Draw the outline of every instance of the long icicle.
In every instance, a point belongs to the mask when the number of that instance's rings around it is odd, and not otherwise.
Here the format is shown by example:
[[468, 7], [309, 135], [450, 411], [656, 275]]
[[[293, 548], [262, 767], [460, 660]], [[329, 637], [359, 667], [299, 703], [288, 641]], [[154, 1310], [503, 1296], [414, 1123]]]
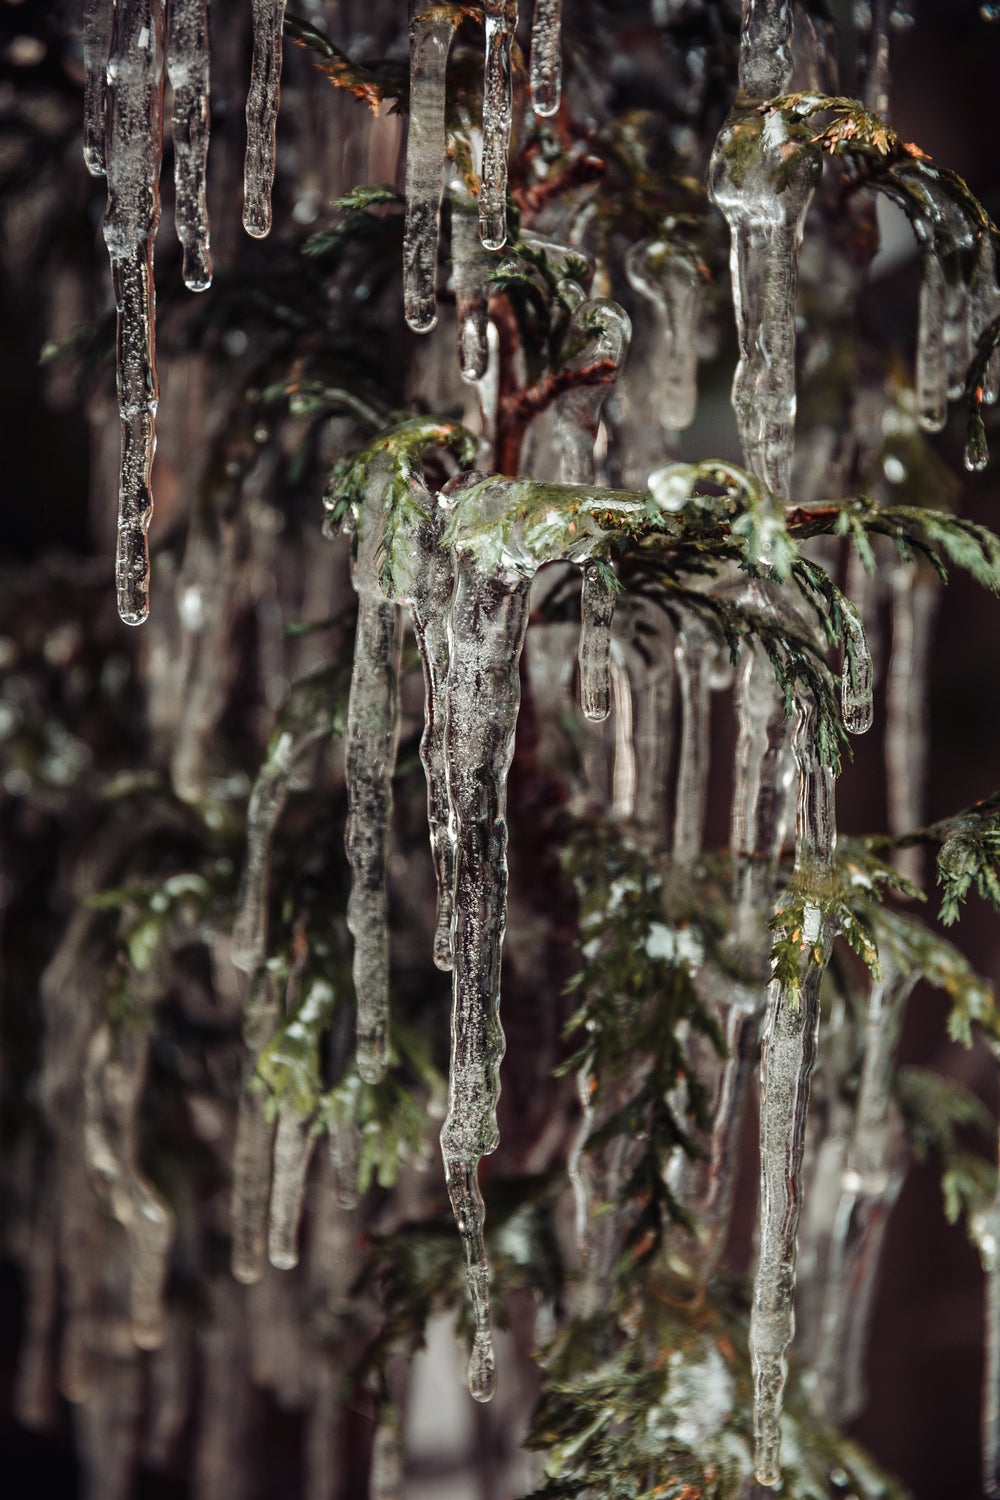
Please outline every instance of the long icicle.
[[478, 206], [457, 175], [450, 188], [451, 218], [451, 250], [458, 330], [459, 369], [463, 380], [471, 384], [479, 382], [486, 374], [489, 356], [488, 341], [488, 278], [493, 268], [494, 258], [481, 244], [478, 228]]
[[558, 112], [561, 96], [561, 0], [535, 0], [532, 26], [530, 64], [530, 88], [533, 111], [538, 117], [550, 117]]
[[440, 212], [445, 173], [445, 103], [447, 59], [454, 30], [454, 20], [432, 0], [410, 22], [410, 107], [407, 143], [403, 267], [405, 318], [416, 332], [429, 332], [437, 322], [436, 289]]
[[801, 1172], [811, 1076], [818, 1043], [820, 988], [836, 927], [822, 906], [821, 886], [831, 871], [835, 839], [833, 772], [818, 761], [815, 744], [816, 705], [810, 693], [797, 699], [793, 746], [799, 773], [795, 881], [806, 894], [801, 932], [800, 986], [794, 998], [779, 979], [771, 981], [761, 1058], [760, 1136], [761, 1179], [759, 1252], [751, 1310], [750, 1349], [754, 1386], [755, 1474], [760, 1485], [771, 1486], [780, 1483], [780, 1421], [787, 1367], [786, 1354], [793, 1335], [796, 1241], [801, 1204]]
[[706, 804], [710, 745], [710, 675], [712, 644], [706, 630], [695, 616], [685, 616], [679, 625], [674, 653], [682, 710], [680, 745], [676, 785], [676, 804], [672, 848], [674, 860], [692, 861], [700, 851]]
[[265, 237], [270, 231], [272, 220], [271, 199], [275, 168], [275, 135], [279, 101], [285, 0], [252, 0], [253, 46], [250, 83], [246, 103], [247, 141], [244, 174], [244, 199], [243, 222], [247, 233], [256, 238]]
[[183, 250], [183, 280], [190, 291], [204, 291], [212, 281], [206, 196], [206, 172], [209, 143], [209, 41], [207, 0], [172, 0], [168, 8], [167, 74], [174, 92], [172, 122], [175, 192], [175, 225]]
[[500, 250], [506, 242], [507, 157], [512, 121], [511, 47], [518, 20], [518, 0], [485, 0], [485, 72], [483, 114], [483, 151], [479, 213], [481, 241], [488, 250]]
[[161, 0], [122, 0], [116, 5], [108, 67], [107, 122], [107, 165], [108, 199], [103, 231], [110, 258], [117, 312], [117, 386], [122, 436], [116, 576], [119, 615], [125, 624], [140, 625], [148, 615], [149, 573], [147, 533], [153, 505], [150, 483], [155, 443], [155, 418], [158, 394], [155, 361], [155, 299], [153, 277], [153, 242], [160, 215], [159, 180], [161, 154], [164, 59], [164, 21]]
[[1000, 1496], [1000, 1184], [988, 1208], [975, 1216], [971, 1228], [981, 1258], [985, 1279], [985, 1305], [984, 1309], [985, 1353], [981, 1402], [981, 1449], [983, 1493], [993, 1500]]
[[106, 171], [107, 86], [109, 57], [114, 17], [114, 0], [86, 0], [84, 11], [83, 45], [84, 77], [83, 155], [88, 172], [95, 177], [105, 176]]

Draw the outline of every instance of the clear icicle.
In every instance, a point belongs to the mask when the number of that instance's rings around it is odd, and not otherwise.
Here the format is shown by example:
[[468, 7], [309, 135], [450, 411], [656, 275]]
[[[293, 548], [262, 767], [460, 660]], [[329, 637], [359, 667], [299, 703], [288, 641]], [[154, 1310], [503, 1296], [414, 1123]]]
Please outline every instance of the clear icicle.
[[483, 249], [479, 236], [477, 205], [457, 179], [451, 186], [451, 247], [458, 330], [459, 368], [463, 380], [471, 384], [480, 381], [486, 373], [488, 362], [488, 277], [493, 267], [493, 256]]
[[83, 36], [84, 86], [83, 152], [87, 169], [92, 176], [104, 176], [106, 171], [106, 138], [108, 66], [114, 14], [114, 0], [85, 0]]
[[388, 1059], [389, 975], [388, 900], [385, 876], [392, 808], [392, 783], [398, 742], [399, 694], [400, 613], [398, 607], [362, 585], [360, 568], [353, 569], [359, 600], [354, 662], [348, 710], [346, 746], [348, 813], [345, 840], [352, 877], [347, 920], [354, 942], [353, 971], [357, 1005], [357, 1067], [363, 1080], [375, 1083], [385, 1075]]
[[[793, 1336], [796, 1240], [801, 1204], [801, 1174], [811, 1075], [818, 1043], [820, 987], [835, 932], [834, 922], [823, 912], [818, 892], [815, 902], [807, 902], [801, 937], [800, 990], [795, 1004], [777, 979], [770, 986], [761, 1062], [760, 1139], [761, 1174], [759, 1252], [751, 1310], [750, 1349], [754, 1388], [755, 1474], [760, 1485], [773, 1486], [780, 1482], [780, 1420], [787, 1366], [786, 1353]], [[799, 773], [796, 854], [798, 883], [818, 886], [830, 870], [835, 840], [833, 772], [818, 762], [814, 740], [816, 705], [810, 694], [797, 699], [793, 746]]]
[[919, 972], [900, 973], [887, 955], [883, 958], [884, 979], [871, 983], [862, 1072], [829, 1255], [818, 1348], [812, 1363], [823, 1395], [825, 1415], [839, 1425], [851, 1421], [864, 1408], [864, 1365], [880, 1255], [890, 1213], [902, 1186], [908, 1152], [902, 1118], [891, 1097], [893, 1056], [905, 1002], [920, 977]]
[[507, 155], [512, 122], [511, 45], [518, 22], [518, 0], [485, 0], [485, 71], [483, 113], [483, 149], [479, 215], [481, 241], [488, 250], [500, 250], [506, 242]]
[[311, 1120], [303, 1119], [291, 1106], [283, 1105], [279, 1112], [276, 1132], [274, 1137], [268, 1256], [272, 1265], [281, 1270], [293, 1269], [298, 1263], [298, 1232], [303, 1206], [307, 1175], [316, 1140]]
[[116, 577], [119, 614], [125, 624], [141, 624], [148, 614], [149, 569], [147, 531], [153, 508], [150, 480], [155, 444], [155, 418], [158, 396], [155, 363], [155, 300], [153, 278], [153, 243], [159, 218], [159, 178], [161, 154], [164, 53], [163, 7], [159, 0], [136, 0], [116, 6], [108, 68], [107, 123], [107, 165], [108, 199], [103, 231], [110, 257], [117, 313], [117, 386], [122, 438]]
[[418, 332], [428, 332], [437, 322], [436, 289], [440, 212], [445, 170], [445, 98], [447, 61], [455, 22], [431, 0], [412, 21], [410, 33], [410, 107], [406, 163], [403, 267], [405, 316], [409, 326]]
[[609, 588], [601, 571], [591, 566], [584, 569], [581, 597], [581, 629], [578, 653], [581, 703], [585, 717], [594, 722], [600, 722], [607, 718], [611, 704], [610, 667], [611, 633], [615, 604], [615, 591]]
[[593, 483], [595, 475], [594, 452], [603, 405], [615, 382], [626, 356], [631, 335], [631, 322], [625, 310], [611, 299], [587, 299], [574, 308], [564, 340], [569, 347], [578, 349], [565, 366], [566, 371], [594, 371], [596, 379], [569, 389], [554, 405], [553, 445], [558, 456], [557, 480], [564, 483]]
[[[990, 234], [985, 232], [980, 235], [968, 297], [968, 330], [969, 348], [974, 353], [980, 337], [986, 328], [1000, 313], [1000, 290], [997, 285], [996, 254]], [[1000, 394], [1000, 348], [993, 353], [986, 369], [983, 385], [983, 403], [987, 405], [995, 404]]]
[[164, 1290], [170, 1250], [174, 1239], [174, 1218], [165, 1201], [138, 1167], [137, 1113], [146, 1072], [151, 1034], [149, 1028], [122, 1028], [114, 1040], [107, 1025], [96, 1031], [89, 1050], [84, 1083], [86, 1107], [85, 1144], [88, 1172], [129, 1237], [130, 1305], [133, 1338], [139, 1348], [158, 1348], [165, 1336]]
[[275, 135], [279, 101], [285, 0], [252, 0], [253, 46], [250, 83], [246, 103], [247, 140], [244, 174], [244, 199], [243, 222], [247, 233], [256, 238], [265, 237], [270, 231], [272, 219], [271, 198], [275, 168]]
[[674, 654], [680, 693], [682, 713], [679, 758], [676, 782], [676, 805], [672, 847], [674, 859], [692, 861], [700, 851], [706, 804], [710, 742], [710, 675], [713, 647], [707, 632], [696, 618], [688, 617], [680, 624]]
[[768, 99], [783, 92], [791, 73], [792, 0], [743, 0], [743, 16], [738, 75], [740, 93], [753, 100]]
[[532, 27], [530, 61], [530, 91], [534, 113], [542, 118], [558, 113], [561, 94], [561, 0], [535, 0]]
[[[887, 680], [885, 753], [889, 830], [897, 837], [920, 826], [923, 820], [929, 732], [926, 686], [933, 622], [940, 593], [936, 584], [921, 578], [915, 563], [895, 566], [891, 576], [892, 604], [892, 646]], [[907, 878], [920, 880], [920, 849], [896, 850], [894, 861]]]
[[873, 667], [863, 623], [857, 609], [844, 597], [842, 604], [846, 639], [842, 669], [841, 700], [843, 722], [849, 733], [856, 735], [867, 732], [873, 721]]
[[692, 260], [685, 253], [672, 251], [664, 240], [647, 240], [631, 246], [626, 253], [625, 268], [631, 286], [651, 303], [656, 312], [661, 346], [657, 356], [663, 371], [659, 396], [661, 424], [667, 432], [676, 432], [687, 428], [694, 419], [697, 397], [697, 347], [696, 330], [702, 302], [705, 280]]
[[932, 249], [923, 255], [918, 319], [916, 381], [919, 423], [924, 430], [932, 432], [940, 431], [946, 423], [948, 394], [948, 370], [945, 347], [945, 277], [941, 259]]
[[[790, 145], [781, 115], [776, 112], [763, 119], [755, 110], [735, 112], [721, 133], [713, 155], [709, 179], [709, 194], [727, 220], [732, 235], [730, 269], [740, 356], [733, 384], [732, 401], [747, 466], [779, 497], [788, 498], [795, 417], [795, 313], [798, 257], [804, 222], [818, 175], [817, 165], [806, 152], [783, 154]], [[731, 171], [733, 143], [739, 131], [749, 138], [738, 174]], [[766, 60], [754, 64], [753, 78], [781, 83], [785, 75], [770, 74]], [[788, 13], [789, 6], [767, 7], [760, 3], [749, 6], [750, 12], [772, 10]], [[774, 187], [774, 174], [779, 167], [784, 180], [780, 191]], [[771, 34], [759, 25], [760, 35]]]
[[984, 1494], [994, 1500], [1000, 1497], [1000, 1187], [988, 1208], [975, 1216], [970, 1228], [979, 1251], [985, 1277], [985, 1356], [982, 1388], [981, 1427], [982, 1484]]
[[188, 289], [199, 292], [208, 288], [212, 279], [206, 194], [206, 171], [209, 140], [209, 48], [207, 0], [171, 0], [168, 9], [167, 74], [174, 92], [172, 127], [175, 162], [175, 225], [183, 250], [183, 279]]
[[504, 1040], [499, 1018], [500, 960], [506, 913], [506, 779], [512, 757], [520, 692], [518, 665], [527, 625], [530, 579], [511, 574], [483, 575], [468, 557], [459, 552], [457, 586], [449, 622], [448, 710], [446, 736], [449, 793], [457, 840], [457, 864], [451, 1060], [448, 1113], [440, 1136], [447, 1184], [462, 1243], [475, 1320], [474, 1346], [469, 1369], [470, 1391], [478, 1401], [490, 1400], [496, 1379], [489, 1310], [489, 1276], [483, 1231], [484, 1209], [477, 1179], [478, 1160], [498, 1146], [496, 1111]]

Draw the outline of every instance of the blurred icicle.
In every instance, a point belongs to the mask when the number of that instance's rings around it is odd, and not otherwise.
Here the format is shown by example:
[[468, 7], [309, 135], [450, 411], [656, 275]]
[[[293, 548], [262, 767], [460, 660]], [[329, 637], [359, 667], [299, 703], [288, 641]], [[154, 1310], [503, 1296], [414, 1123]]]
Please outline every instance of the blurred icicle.
[[[940, 593], [935, 583], [921, 578], [916, 564], [899, 564], [891, 571], [892, 643], [887, 685], [885, 748], [889, 831], [896, 837], [918, 828], [924, 819], [929, 730], [926, 691], [932, 628]], [[895, 850], [894, 862], [908, 879], [919, 879], [921, 863], [920, 848]]]
[[107, 77], [113, 22], [114, 0], [85, 0], [83, 38], [84, 80], [83, 152], [87, 169], [92, 176], [105, 176], [106, 167]]
[[598, 569], [586, 568], [584, 573], [581, 597], [581, 628], [578, 654], [579, 658], [581, 703], [585, 717], [593, 722], [600, 722], [607, 718], [611, 705], [610, 666], [611, 632], [616, 596]]
[[750, 99], [759, 100], [767, 99], [783, 92], [791, 73], [792, 0], [744, 0], [738, 75], [740, 93]]
[[149, 571], [147, 532], [153, 506], [150, 479], [155, 443], [155, 418], [158, 394], [155, 360], [155, 297], [153, 279], [153, 243], [160, 213], [159, 179], [162, 144], [162, 113], [164, 70], [164, 21], [161, 0], [125, 0], [115, 8], [108, 68], [107, 119], [107, 166], [108, 198], [103, 231], [110, 258], [117, 313], [117, 388], [122, 434], [116, 579], [119, 615], [125, 624], [139, 625], [148, 615]]
[[488, 278], [494, 266], [494, 256], [483, 248], [479, 237], [477, 204], [465, 188], [464, 182], [456, 177], [450, 188], [452, 262], [458, 326], [459, 369], [463, 380], [471, 384], [481, 381], [488, 370]]
[[889, 112], [891, 0], [855, 0], [854, 11], [858, 35], [858, 96], [868, 110], [887, 121]]
[[559, 463], [555, 476], [562, 483], [593, 483], [595, 475], [594, 453], [602, 409], [625, 360], [631, 335], [631, 322], [625, 310], [611, 299], [588, 299], [580, 302], [571, 315], [565, 338], [566, 345], [577, 350], [564, 367], [564, 375], [587, 372], [586, 383], [572, 384], [553, 404], [552, 443]]
[[293, 1269], [298, 1263], [299, 1257], [297, 1241], [309, 1165], [316, 1142], [311, 1120], [302, 1118], [292, 1106], [286, 1103], [279, 1108], [273, 1151], [268, 1258], [273, 1266], [281, 1270]]
[[253, 46], [250, 83], [246, 101], [247, 140], [244, 173], [244, 198], [243, 221], [247, 233], [256, 238], [265, 237], [270, 231], [272, 219], [271, 197], [275, 170], [275, 138], [282, 64], [282, 34], [286, 0], [252, 0]]
[[146, 1075], [152, 1025], [140, 1026], [122, 1026], [114, 1037], [107, 1026], [100, 1027], [90, 1042], [84, 1083], [86, 1106], [84, 1131], [87, 1166], [92, 1181], [127, 1234], [129, 1247], [130, 1307], [133, 1337], [138, 1348], [157, 1349], [165, 1337], [164, 1289], [175, 1230], [173, 1213], [138, 1166], [137, 1114]]
[[793, 746], [799, 773], [795, 875], [793, 884], [804, 898], [798, 994], [793, 998], [777, 978], [771, 982], [761, 1058], [760, 1140], [761, 1177], [759, 1251], [751, 1311], [750, 1348], [754, 1385], [755, 1474], [760, 1485], [773, 1486], [780, 1482], [780, 1420], [787, 1367], [786, 1352], [793, 1336], [796, 1240], [801, 1204], [801, 1174], [811, 1075], [818, 1042], [820, 988], [836, 929], [833, 919], [822, 908], [822, 886], [831, 869], [835, 840], [833, 772], [818, 761], [814, 737], [817, 706], [809, 693], [797, 698]]
[[410, 28], [410, 106], [406, 162], [404, 244], [404, 306], [407, 323], [417, 332], [428, 332], [437, 322], [436, 289], [440, 213], [445, 171], [445, 96], [447, 59], [455, 26], [454, 19], [430, 0], [412, 18]]
[[917, 971], [901, 974], [887, 954], [883, 958], [884, 979], [871, 981], [862, 1073], [854, 1115], [854, 1125], [842, 1177], [842, 1190], [830, 1247], [817, 1351], [811, 1363], [820, 1384], [825, 1417], [839, 1425], [852, 1421], [865, 1405], [864, 1364], [882, 1246], [890, 1215], [903, 1182], [908, 1154], [902, 1117], [891, 1096], [894, 1051], [907, 998], [920, 977]]
[[259, 1281], [266, 1268], [265, 1247], [268, 1216], [274, 1124], [268, 1119], [263, 1096], [254, 1085], [257, 1058], [276, 1030], [281, 1015], [271, 976], [263, 964], [253, 977], [244, 1015], [244, 1038], [248, 1049], [239, 1099], [233, 1160], [231, 1267], [236, 1280], [249, 1285]]
[[24, 1264], [27, 1283], [26, 1325], [18, 1354], [11, 1409], [17, 1420], [30, 1430], [42, 1430], [51, 1424], [55, 1407], [54, 1344], [57, 1315], [59, 1308], [57, 1243], [58, 1213], [51, 1183], [43, 1183], [31, 1226]]
[[209, 142], [209, 49], [207, 0], [169, 0], [166, 72], [174, 92], [172, 127], [175, 162], [175, 225], [183, 250], [183, 280], [190, 291], [201, 291], [210, 287], [212, 276], [206, 196], [206, 171]]
[[175, 1444], [187, 1419], [191, 1401], [193, 1375], [190, 1343], [180, 1327], [174, 1326], [149, 1363], [149, 1414], [143, 1458], [152, 1468], [163, 1468], [168, 1464]]
[[390, 1402], [384, 1400], [379, 1407], [372, 1447], [368, 1495], [370, 1500], [401, 1500], [403, 1493], [403, 1460], [400, 1446], [399, 1421], [397, 1414]]
[[[850, 652], [845, 645], [842, 672], [841, 702], [843, 722], [849, 733], [856, 735], [867, 732], [873, 721], [873, 665], [861, 616], [850, 601], [844, 597], [842, 604], [846, 640], [850, 643]], [[852, 656], [854, 664], [853, 674], [851, 666]]]
[[676, 802], [672, 849], [674, 859], [691, 862], [700, 853], [705, 814], [710, 747], [710, 680], [714, 643], [704, 625], [693, 615], [684, 617], [679, 625], [674, 653], [681, 704], [681, 726], [679, 758], [676, 781]]
[[561, 94], [561, 0], [534, 0], [530, 60], [530, 88], [533, 111], [540, 117], [552, 116], [558, 112]]
[[[980, 337], [986, 328], [1000, 313], [1000, 291], [997, 284], [996, 254], [991, 235], [984, 231], [979, 239], [968, 296], [968, 340], [970, 352], [974, 353]], [[995, 404], [1000, 394], [1000, 349], [994, 351], [987, 366], [983, 388], [983, 403], [987, 405]]]
[[1000, 1495], [1000, 1186], [989, 1207], [974, 1217], [971, 1227], [973, 1237], [979, 1251], [985, 1278], [985, 1362], [982, 1380], [981, 1431], [982, 1478], [983, 1493], [994, 1500]]
[[485, 22], [485, 72], [483, 110], [483, 150], [479, 213], [481, 241], [488, 250], [499, 250], [506, 242], [507, 157], [512, 120], [511, 47], [518, 20], [518, 0], [484, 0]]
[[697, 329], [705, 281], [693, 259], [661, 239], [646, 240], [630, 246], [625, 257], [625, 269], [630, 283], [651, 305], [657, 327], [657, 364], [663, 368], [654, 375], [662, 429], [669, 434], [688, 428], [694, 418], [697, 399]]

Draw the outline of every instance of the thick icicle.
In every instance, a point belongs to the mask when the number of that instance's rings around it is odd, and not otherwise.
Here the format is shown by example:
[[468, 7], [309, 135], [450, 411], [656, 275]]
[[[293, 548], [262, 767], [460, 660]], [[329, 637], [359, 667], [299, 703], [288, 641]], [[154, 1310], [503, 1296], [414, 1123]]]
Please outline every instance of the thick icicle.
[[786, 1352], [793, 1336], [796, 1240], [801, 1203], [801, 1172], [811, 1076], [818, 1042], [820, 987], [835, 932], [834, 922], [823, 910], [819, 888], [831, 867], [835, 839], [833, 774], [818, 762], [814, 740], [816, 705], [810, 694], [797, 699], [793, 746], [799, 773], [795, 872], [798, 889], [817, 892], [813, 900], [807, 894], [801, 931], [800, 990], [794, 1000], [777, 979], [771, 982], [762, 1048], [760, 1118], [761, 1183], [759, 1252], [751, 1312], [750, 1349], [754, 1386], [755, 1472], [759, 1484], [773, 1486], [780, 1482], [780, 1418], [787, 1367]]
[[785, 90], [791, 71], [792, 0], [743, 0], [743, 16], [738, 75], [740, 93], [753, 100], [769, 99]]
[[272, 219], [271, 198], [275, 167], [275, 134], [278, 110], [282, 59], [282, 33], [286, 0], [252, 0], [253, 46], [250, 83], [246, 103], [247, 141], [244, 175], [244, 228], [252, 237], [261, 238], [269, 234]]
[[109, 252], [117, 311], [117, 390], [122, 429], [122, 442], [116, 575], [119, 614], [125, 624], [140, 624], [148, 614], [149, 569], [147, 531], [152, 510], [150, 479], [155, 443], [155, 416], [158, 396], [155, 363], [155, 301], [153, 279], [153, 242], [159, 218], [159, 176], [161, 155], [164, 52], [163, 8], [159, 0], [125, 0], [116, 6], [108, 68], [107, 125], [107, 164], [108, 198], [103, 231]]
[[488, 279], [495, 258], [484, 249], [479, 238], [477, 204], [457, 178], [451, 185], [451, 248], [458, 331], [459, 368], [463, 380], [471, 384], [480, 381], [486, 373], [488, 362]]
[[108, 67], [114, 15], [114, 0], [86, 0], [84, 11], [83, 45], [84, 79], [83, 153], [87, 169], [92, 176], [104, 176], [106, 172], [106, 135]]
[[848, 732], [855, 735], [867, 732], [873, 721], [873, 667], [863, 623], [857, 609], [844, 597], [842, 604], [846, 639], [842, 667], [841, 701], [843, 722]]
[[589, 567], [584, 570], [581, 598], [581, 628], [578, 654], [581, 703], [585, 717], [594, 722], [600, 722], [607, 718], [611, 704], [610, 667], [611, 633], [615, 603], [615, 592], [607, 584], [600, 569]]
[[818, 1347], [812, 1365], [819, 1380], [827, 1418], [840, 1424], [850, 1422], [864, 1406], [864, 1364], [880, 1255], [889, 1217], [903, 1182], [907, 1152], [903, 1120], [891, 1097], [893, 1057], [905, 1002], [921, 975], [915, 971], [902, 974], [887, 955], [883, 960], [884, 978], [871, 984], [861, 1080], [855, 1110], [853, 1131], [842, 1176], [842, 1190], [831, 1240]]
[[165, 1336], [164, 1290], [170, 1250], [174, 1239], [174, 1219], [169, 1207], [138, 1167], [137, 1114], [147, 1066], [151, 1032], [149, 1026], [141, 1028], [122, 1027], [114, 1039], [106, 1025], [96, 1032], [90, 1046], [85, 1077], [86, 1119], [84, 1129], [88, 1171], [129, 1238], [130, 1308], [133, 1338], [140, 1348], [158, 1348]]
[[518, 19], [518, 0], [484, 0], [486, 31], [483, 115], [483, 151], [479, 211], [480, 235], [483, 245], [490, 250], [500, 250], [506, 242], [507, 157], [512, 120], [512, 96], [510, 51]]
[[705, 282], [693, 259], [683, 252], [674, 250], [664, 240], [647, 240], [631, 246], [626, 253], [625, 268], [630, 284], [654, 307], [658, 330], [657, 362], [660, 367], [658, 398], [662, 428], [671, 433], [686, 429], [694, 419], [697, 397], [697, 325]]
[[498, 1146], [496, 1108], [504, 1043], [499, 1017], [500, 959], [506, 912], [506, 779], [512, 756], [520, 692], [518, 666], [527, 625], [530, 579], [515, 573], [484, 574], [460, 551], [456, 591], [449, 622], [446, 746], [449, 794], [457, 842], [457, 866], [451, 1062], [448, 1113], [440, 1137], [449, 1194], [460, 1234], [475, 1318], [475, 1339], [469, 1370], [470, 1391], [478, 1401], [492, 1398], [496, 1376], [489, 1313], [489, 1276], [483, 1231], [484, 1209], [477, 1179], [478, 1160]]
[[385, 1074], [388, 1058], [389, 975], [388, 900], [385, 877], [392, 808], [392, 782], [398, 745], [400, 622], [400, 609], [366, 584], [357, 565], [353, 569], [359, 601], [346, 742], [348, 813], [345, 840], [352, 876], [347, 922], [354, 941], [353, 971], [357, 1005], [357, 1066], [363, 1080], [375, 1083]]
[[[713, 155], [709, 178], [709, 194], [728, 221], [732, 238], [730, 268], [740, 355], [732, 390], [732, 401], [747, 466], [781, 499], [789, 496], [796, 402], [795, 387], [795, 313], [798, 257], [804, 222], [818, 175], [817, 162], [789, 140], [781, 115], [775, 112], [762, 119], [755, 110], [738, 107], [721, 133]], [[774, 42], [777, 51], [754, 61], [748, 75], [757, 89], [770, 82], [781, 88], [786, 74], [771, 67], [781, 48]], [[753, 35], [770, 36], [772, 29], [759, 23]], [[750, 3], [750, 17], [769, 8]], [[788, 5], [770, 7], [788, 17]], [[741, 51], [741, 88], [749, 91], [743, 80], [743, 55]], [[753, 93], [752, 98], [766, 98], [769, 94]], [[783, 185], [774, 186], [779, 173]]]
[[544, 117], [555, 115], [559, 108], [561, 93], [561, 0], [535, 0], [532, 26], [530, 64], [530, 86], [532, 105], [535, 114]]
[[454, 20], [431, 0], [410, 23], [410, 108], [407, 145], [403, 266], [405, 315], [409, 326], [418, 332], [428, 332], [437, 322], [436, 289], [440, 212], [445, 170], [445, 97], [447, 60], [454, 29]]
[[271, 1264], [279, 1269], [293, 1269], [298, 1263], [298, 1232], [302, 1211], [308, 1170], [316, 1140], [311, 1120], [303, 1119], [294, 1108], [286, 1104], [280, 1109], [274, 1141], [268, 1254]]
[[710, 742], [710, 673], [714, 648], [706, 629], [695, 616], [685, 617], [679, 627], [674, 654], [680, 691], [682, 713], [679, 758], [676, 783], [676, 802], [672, 849], [674, 859], [692, 861], [700, 853], [706, 803]]
[[192, 292], [208, 289], [212, 280], [206, 195], [206, 171], [209, 140], [209, 48], [207, 0], [170, 0], [168, 11], [167, 72], [174, 94], [172, 129], [174, 150], [175, 224], [183, 250], [183, 280]]
[[981, 1427], [982, 1484], [984, 1494], [995, 1500], [1000, 1496], [1000, 1187], [987, 1209], [976, 1215], [971, 1226], [973, 1237], [978, 1247], [985, 1277], [985, 1356], [982, 1387]]

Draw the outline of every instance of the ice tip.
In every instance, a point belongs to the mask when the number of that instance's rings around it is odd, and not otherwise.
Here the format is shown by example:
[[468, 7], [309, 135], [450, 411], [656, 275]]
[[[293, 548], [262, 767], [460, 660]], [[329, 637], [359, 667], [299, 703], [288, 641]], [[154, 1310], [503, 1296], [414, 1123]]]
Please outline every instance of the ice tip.
[[497, 1379], [495, 1357], [490, 1334], [477, 1334], [469, 1364], [468, 1381], [470, 1393], [477, 1402], [486, 1403], [492, 1400], [496, 1391]]

